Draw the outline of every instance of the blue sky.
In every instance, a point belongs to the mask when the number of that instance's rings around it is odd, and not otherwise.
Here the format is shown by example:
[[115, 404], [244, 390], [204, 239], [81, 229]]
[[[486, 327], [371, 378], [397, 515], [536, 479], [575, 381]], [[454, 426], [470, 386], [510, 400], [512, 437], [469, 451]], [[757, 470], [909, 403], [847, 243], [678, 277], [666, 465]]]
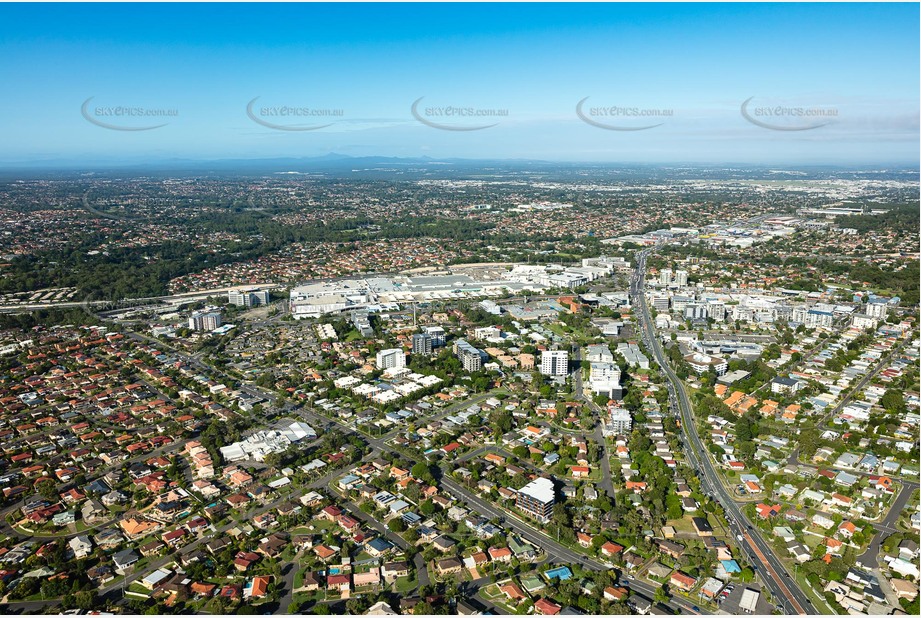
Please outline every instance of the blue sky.
[[[43, 161], [106, 163], [183, 158], [200, 159], [320, 156], [332, 152], [356, 156], [523, 158], [568, 161], [917, 165], [919, 146], [919, 8], [917, 4], [509, 5], [322, 5], [163, 4], [159, 5], [5, 5], [0, 5], [0, 78], [6, 94], [0, 101], [0, 163]], [[269, 116], [269, 108], [285, 107], [341, 111], [341, 115], [304, 118]], [[103, 115], [118, 106], [177, 111], [166, 119]], [[481, 118], [434, 115], [443, 107], [506, 111], [504, 116]], [[247, 104], [258, 96], [250, 115], [275, 125], [330, 126], [308, 131], [279, 130], [261, 125], [247, 114]], [[646, 130], [611, 130], [593, 126], [576, 115], [576, 105], [584, 99], [582, 116], [621, 129], [660, 125]], [[657, 111], [656, 118], [631, 116], [610, 107]], [[149, 131], [121, 131], [94, 125], [94, 121], [124, 128], [166, 125]], [[428, 125], [412, 116], [411, 106], [422, 97], [416, 111]], [[483, 130], [456, 130], [496, 123]]]

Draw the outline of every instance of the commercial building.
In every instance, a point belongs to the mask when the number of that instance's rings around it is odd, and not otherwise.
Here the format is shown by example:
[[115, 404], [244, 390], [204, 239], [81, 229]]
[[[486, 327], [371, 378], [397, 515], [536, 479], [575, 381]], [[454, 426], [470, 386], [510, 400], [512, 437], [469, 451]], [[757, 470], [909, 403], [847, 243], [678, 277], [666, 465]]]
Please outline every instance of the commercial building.
[[739, 603], [739, 609], [748, 613], [755, 613], [760, 596], [759, 592], [752, 589], [746, 588], [742, 593]]
[[516, 505], [542, 523], [546, 523], [550, 520], [555, 502], [555, 492], [552, 480], [547, 478], [539, 477], [526, 485], [519, 490], [516, 497]]
[[268, 454], [284, 451], [292, 444], [317, 437], [316, 432], [307, 424], [300, 422], [292, 422], [286, 428], [261, 430], [250, 435], [245, 439], [220, 448], [222, 458], [228, 462], [232, 462], [251, 459], [259, 462], [263, 461]]
[[568, 367], [569, 355], [568, 351], [562, 350], [554, 350], [550, 351], [543, 351], [541, 359], [541, 374], [554, 377], [567, 376], [569, 369]]
[[269, 305], [269, 290], [256, 290], [248, 291], [232, 290], [228, 292], [228, 302], [233, 305], [249, 307]]
[[480, 302], [479, 305], [482, 309], [491, 314], [497, 316], [502, 314], [502, 308], [498, 304], [493, 301], [487, 299]]
[[211, 331], [220, 327], [222, 323], [220, 312], [210, 311], [199, 311], [192, 314], [189, 319], [189, 328], [194, 331]]
[[404, 368], [406, 365], [406, 359], [404, 351], [399, 348], [380, 350], [376, 356], [376, 367], [383, 370]]
[[290, 303], [292, 315], [297, 319], [309, 317], [314, 317], [327, 313], [338, 312], [350, 307], [356, 307], [365, 305], [371, 301], [365, 285], [361, 280], [346, 280], [320, 282], [294, 287], [290, 293]]
[[670, 304], [670, 297], [665, 294], [659, 294], [657, 295], [652, 295], [650, 299], [650, 303], [653, 309], [655, 309], [658, 311], [668, 311]]
[[[319, 281], [295, 287], [290, 294], [292, 315], [297, 319], [315, 317], [323, 314], [384, 304], [441, 301], [464, 298], [483, 297], [501, 297], [505, 292], [518, 293], [524, 290], [539, 292], [550, 286], [556, 287], [561, 284], [579, 285], [587, 281], [586, 276], [575, 273], [564, 273], [563, 281], [556, 281], [561, 275], [549, 275], [546, 283], [537, 284], [524, 278], [520, 281], [510, 273], [503, 273], [502, 279], [492, 278], [475, 279], [463, 273], [452, 273], [448, 275], [416, 276], [361, 277]], [[553, 271], [556, 267], [538, 267], [543, 271]]]

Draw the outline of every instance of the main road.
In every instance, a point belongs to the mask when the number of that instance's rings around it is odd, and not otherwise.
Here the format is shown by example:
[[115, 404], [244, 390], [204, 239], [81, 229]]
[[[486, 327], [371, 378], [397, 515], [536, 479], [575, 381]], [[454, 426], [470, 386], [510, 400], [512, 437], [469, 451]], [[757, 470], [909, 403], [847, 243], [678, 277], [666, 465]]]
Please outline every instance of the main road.
[[655, 331], [644, 292], [645, 262], [652, 249], [646, 249], [638, 253], [635, 272], [630, 281], [630, 293], [643, 340], [656, 359], [667, 379], [672, 402], [676, 403], [681, 415], [681, 422], [690, 463], [700, 476], [704, 491], [715, 498], [725, 510], [730, 527], [738, 539], [747, 541], [749, 558], [759, 571], [763, 580], [775, 599], [781, 603], [784, 612], [801, 614], [818, 613], [805, 593], [796, 585], [783, 565], [768, 545], [754, 528], [722, 484], [698, 434], [692, 407], [685, 388], [669, 365]]

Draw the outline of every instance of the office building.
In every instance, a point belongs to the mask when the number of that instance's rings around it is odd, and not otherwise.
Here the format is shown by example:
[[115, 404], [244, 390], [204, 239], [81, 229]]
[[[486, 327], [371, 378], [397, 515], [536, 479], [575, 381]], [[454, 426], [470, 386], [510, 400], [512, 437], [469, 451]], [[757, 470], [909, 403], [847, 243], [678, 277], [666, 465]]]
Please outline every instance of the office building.
[[550, 520], [555, 502], [555, 492], [552, 480], [547, 478], [539, 477], [526, 485], [519, 490], [516, 497], [516, 506], [542, 523], [546, 523]]
[[220, 327], [222, 323], [221, 314], [215, 311], [199, 311], [193, 313], [189, 319], [189, 328], [194, 331], [211, 331]]
[[415, 354], [425, 355], [427, 356], [432, 354], [433, 348], [433, 341], [431, 336], [426, 333], [418, 333], [413, 335], [412, 340], [412, 353]]
[[652, 295], [650, 301], [653, 308], [658, 311], [668, 311], [670, 304], [670, 299], [668, 295], [662, 294], [658, 294], [656, 295]]
[[390, 369], [398, 369], [406, 367], [406, 360], [404, 351], [398, 348], [381, 350], [376, 356], [376, 368], [385, 370]]
[[264, 306], [269, 304], [269, 294], [268, 290], [260, 290], [246, 291], [232, 290], [228, 292], [228, 302], [234, 305], [247, 307]]
[[550, 351], [543, 351], [541, 359], [541, 374], [554, 377], [566, 376], [569, 372], [568, 363], [568, 351], [560, 350], [554, 350]]
[[687, 296], [675, 294], [671, 299], [671, 310], [682, 315], [688, 305], [695, 302], [694, 296]]

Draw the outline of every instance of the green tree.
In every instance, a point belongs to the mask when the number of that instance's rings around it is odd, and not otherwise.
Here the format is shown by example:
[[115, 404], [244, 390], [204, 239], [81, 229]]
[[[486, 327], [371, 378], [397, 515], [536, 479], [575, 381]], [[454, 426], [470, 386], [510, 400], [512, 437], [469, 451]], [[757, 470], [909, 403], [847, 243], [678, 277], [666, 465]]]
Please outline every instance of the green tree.
[[388, 527], [392, 532], [399, 533], [406, 531], [406, 524], [401, 517], [397, 517], [390, 520]]

